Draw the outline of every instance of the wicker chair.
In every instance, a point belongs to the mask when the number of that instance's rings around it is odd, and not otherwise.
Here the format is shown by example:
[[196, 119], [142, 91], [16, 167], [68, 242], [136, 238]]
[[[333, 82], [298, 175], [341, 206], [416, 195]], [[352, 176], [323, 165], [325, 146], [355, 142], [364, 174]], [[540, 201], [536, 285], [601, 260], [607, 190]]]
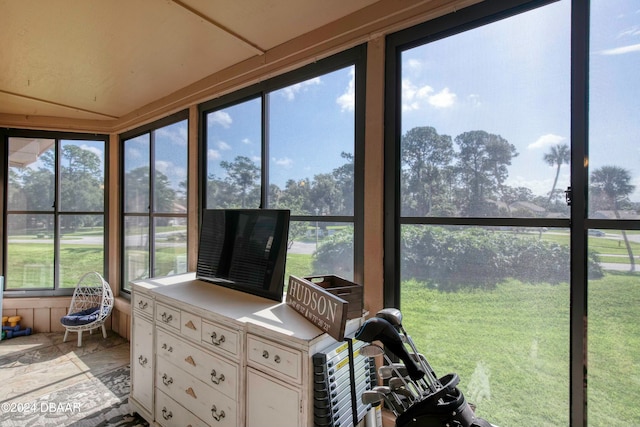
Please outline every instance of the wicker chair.
[[104, 324], [106, 320], [111, 313], [114, 302], [113, 294], [109, 285], [99, 273], [95, 272], [90, 272], [81, 277], [74, 291], [69, 310], [67, 315], [61, 318], [61, 322], [65, 329], [65, 333], [63, 342], [66, 342], [69, 332], [78, 332], [78, 338], [77, 346], [82, 347], [82, 334], [85, 330], [90, 332], [101, 326], [103, 337], [107, 338], [106, 328]]

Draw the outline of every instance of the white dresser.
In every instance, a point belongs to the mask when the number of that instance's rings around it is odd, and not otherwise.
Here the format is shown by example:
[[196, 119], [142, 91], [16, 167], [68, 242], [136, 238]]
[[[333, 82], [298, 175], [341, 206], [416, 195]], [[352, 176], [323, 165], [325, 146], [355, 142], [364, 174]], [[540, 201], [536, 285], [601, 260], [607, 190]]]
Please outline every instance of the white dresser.
[[[279, 303], [197, 280], [192, 272], [182, 275], [144, 280], [132, 284], [131, 407], [153, 425], [169, 426], [271, 427], [313, 427], [313, 368], [311, 358], [315, 353], [336, 342], [284, 303]], [[361, 324], [359, 319], [348, 323], [348, 330], [354, 330]]]

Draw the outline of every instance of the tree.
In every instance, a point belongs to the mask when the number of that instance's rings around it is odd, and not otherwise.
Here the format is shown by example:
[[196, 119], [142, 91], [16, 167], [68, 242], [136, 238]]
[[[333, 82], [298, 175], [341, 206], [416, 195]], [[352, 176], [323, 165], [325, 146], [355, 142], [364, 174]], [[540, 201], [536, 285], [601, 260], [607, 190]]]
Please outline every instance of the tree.
[[504, 183], [508, 176], [507, 166], [511, 165], [511, 159], [518, 155], [515, 146], [500, 136], [483, 131], [469, 131], [456, 136], [455, 141], [459, 148], [457, 167], [466, 197], [464, 211], [467, 216], [489, 216], [495, 209], [489, 201], [492, 197], [502, 198]]
[[341, 208], [334, 213], [338, 215], [352, 215], [354, 211], [354, 158], [353, 154], [342, 152], [341, 157], [346, 160], [345, 164], [334, 169], [332, 173], [335, 180], [336, 189], [336, 193], [340, 200], [338, 204]]
[[[240, 207], [244, 208], [249, 207], [258, 207], [260, 199], [260, 169], [249, 157], [243, 156], [237, 156], [233, 162], [221, 161], [219, 166], [227, 172], [227, 177], [225, 180], [230, 186], [230, 190], [239, 192], [240, 196]], [[257, 200], [255, 200], [257, 194]]]
[[[625, 169], [615, 166], [604, 166], [593, 171], [591, 175], [591, 184], [593, 195], [602, 195], [609, 202], [609, 206], [614, 212], [616, 218], [620, 218], [619, 210], [622, 203], [629, 203], [628, 196], [635, 190], [635, 186], [631, 184], [631, 173]], [[625, 230], [621, 230], [628, 254], [630, 263], [630, 271], [635, 272], [635, 263], [633, 253]]]
[[547, 205], [551, 205], [550, 204], [554, 194], [559, 176], [560, 170], [563, 164], [569, 164], [571, 159], [571, 153], [568, 144], [559, 144], [550, 148], [550, 153], [545, 153], [543, 158], [546, 163], [551, 166], [556, 166], [556, 171], [554, 180], [553, 185], [551, 190], [547, 201]]
[[451, 137], [447, 135], [439, 135], [434, 127], [417, 127], [410, 130], [401, 138], [401, 158], [403, 174], [403, 213], [421, 216], [429, 215], [433, 209], [436, 196], [445, 190], [443, 170], [452, 161], [454, 154]]

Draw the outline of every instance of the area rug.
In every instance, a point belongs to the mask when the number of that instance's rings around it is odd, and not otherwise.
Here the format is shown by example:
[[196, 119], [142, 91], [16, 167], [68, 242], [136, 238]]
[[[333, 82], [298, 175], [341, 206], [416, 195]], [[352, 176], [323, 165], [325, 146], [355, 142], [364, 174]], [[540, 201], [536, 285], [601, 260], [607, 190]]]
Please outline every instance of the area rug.
[[24, 405], [16, 402], [3, 402], [0, 414], [0, 425], [4, 427], [58, 427], [62, 426], [83, 427], [104, 427], [108, 426], [125, 427], [147, 427], [148, 423], [136, 414], [131, 415], [128, 400], [130, 385], [130, 375], [129, 366], [123, 366], [94, 378], [48, 394]]

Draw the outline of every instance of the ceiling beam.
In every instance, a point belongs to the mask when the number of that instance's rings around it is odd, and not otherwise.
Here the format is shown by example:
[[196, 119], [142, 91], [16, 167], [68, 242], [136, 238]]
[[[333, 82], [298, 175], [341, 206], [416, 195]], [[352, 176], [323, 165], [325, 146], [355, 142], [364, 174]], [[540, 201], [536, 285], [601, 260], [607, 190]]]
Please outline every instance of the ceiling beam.
[[254, 51], [257, 55], [264, 55], [266, 52], [266, 50], [239, 34], [227, 27], [214, 20], [208, 16], [192, 7], [180, 0], [171, 0], [176, 4], [181, 7], [195, 15], [223, 31], [240, 41]]

